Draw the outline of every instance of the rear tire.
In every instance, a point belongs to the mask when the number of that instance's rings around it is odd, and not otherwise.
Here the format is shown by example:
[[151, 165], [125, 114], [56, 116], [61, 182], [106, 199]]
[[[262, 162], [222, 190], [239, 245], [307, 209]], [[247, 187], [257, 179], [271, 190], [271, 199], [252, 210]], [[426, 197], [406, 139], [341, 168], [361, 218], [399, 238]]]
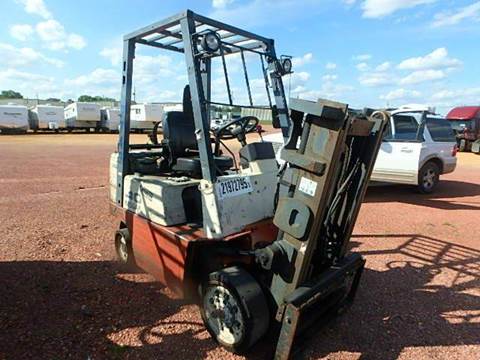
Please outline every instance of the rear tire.
[[118, 261], [124, 266], [128, 268], [132, 267], [132, 268], [136, 266], [133, 251], [131, 237], [128, 228], [122, 228], [117, 230], [115, 234], [115, 248], [117, 256]]
[[200, 310], [205, 327], [214, 340], [231, 352], [238, 353], [244, 353], [260, 339], [268, 331], [270, 316], [266, 298], [258, 282], [245, 270], [237, 266], [232, 266], [210, 274], [208, 280], [203, 284]]
[[439, 181], [440, 170], [437, 164], [433, 162], [427, 162], [420, 170], [418, 176], [418, 184], [417, 189], [422, 193], [428, 194], [433, 192], [437, 185]]

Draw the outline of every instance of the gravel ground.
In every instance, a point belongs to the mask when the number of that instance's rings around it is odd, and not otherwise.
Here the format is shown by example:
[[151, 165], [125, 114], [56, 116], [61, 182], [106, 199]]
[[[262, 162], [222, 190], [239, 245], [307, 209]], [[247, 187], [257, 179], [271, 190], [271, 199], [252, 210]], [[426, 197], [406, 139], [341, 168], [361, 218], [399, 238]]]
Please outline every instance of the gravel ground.
[[[213, 359], [240, 358], [226, 352], [208, 337], [196, 308], [173, 298], [167, 289], [154, 282], [147, 274], [123, 274], [114, 261], [112, 235], [116, 226], [108, 211], [108, 155], [115, 147], [116, 135], [33, 135], [0, 137], [0, 302], [0, 359]], [[354, 306], [347, 312], [323, 328], [311, 333], [299, 357], [313, 359], [480, 359], [480, 193], [480, 156], [461, 153], [457, 171], [444, 177], [435, 195], [418, 195], [406, 186], [370, 187], [352, 238], [352, 247], [367, 257], [367, 266]], [[261, 344], [255, 348], [250, 358], [264, 359], [267, 351]]]

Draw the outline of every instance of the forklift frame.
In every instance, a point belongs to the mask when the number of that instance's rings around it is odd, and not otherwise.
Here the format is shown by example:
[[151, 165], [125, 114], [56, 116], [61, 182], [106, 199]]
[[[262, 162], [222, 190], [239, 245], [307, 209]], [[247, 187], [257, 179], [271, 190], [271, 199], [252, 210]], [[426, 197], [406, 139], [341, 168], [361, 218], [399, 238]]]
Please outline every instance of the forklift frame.
[[[272, 108], [269, 86], [272, 88], [280, 126], [285, 140], [289, 137], [290, 123], [282, 78], [281, 65], [276, 55], [273, 40], [197, 14], [189, 9], [178, 14], [125, 35], [123, 42], [122, 87], [120, 108], [121, 116], [118, 147], [119, 159], [117, 175], [117, 184], [115, 202], [117, 206], [123, 206], [123, 190], [124, 178], [129, 172], [129, 151], [131, 147], [129, 140], [130, 126], [130, 110], [132, 95], [133, 64], [136, 44], [140, 44], [185, 54], [186, 63], [191, 94], [196, 136], [199, 152], [203, 179], [214, 183], [216, 179], [216, 174], [209, 134], [209, 104], [228, 105], [234, 105], [232, 99], [224, 55], [240, 53], [243, 64], [250, 105], [246, 107], [254, 107], [252, 100], [249, 82], [245, 64], [244, 51], [253, 52], [259, 54], [262, 62], [263, 72], [270, 108]], [[222, 63], [228, 91], [229, 104], [211, 102], [211, 58], [222, 56]], [[215, 53], [204, 52], [199, 48], [198, 44], [204, 34], [209, 31], [214, 31], [219, 35], [220, 43], [220, 50]], [[267, 70], [263, 65], [266, 59], [271, 82], [269, 82]], [[143, 148], [152, 148], [156, 146], [149, 144]], [[143, 147], [136, 145], [136, 149]]]
[[[228, 348], [236, 346], [247, 349], [269, 330], [278, 333], [275, 359], [285, 360], [290, 357], [295, 338], [312, 322], [327, 311], [333, 313], [353, 301], [365, 262], [361, 255], [348, 252], [348, 245], [388, 119], [388, 113], [376, 112], [371, 115], [349, 111], [348, 105], [320, 99], [316, 102], [290, 98], [290, 115], [281, 76], [291, 71], [282, 64], [284, 57], [277, 58], [272, 40], [202, 16], [187, 10], [124, 36], [121, 112], [117, 166], [112, 176], [118, 181], [112, 194], [116, 209], [121, 211], [122, 222], [116, 235], [126, 243], [129, 236], [132, 254], [159, 253], [161, 248], [170, 262], [166, 267], [162, 256], [138, 258], [138, 263], [176, 292], [191, 297], [210, 296], [208, 292], [198, 293], [199, 287], [232, 287], [243, 294], [237, 296], [245, 311], [249, 334], [234, 344], [221, 343]], [[225, 59], [227, 54], [239, 54], [242, 60], [250, 107], [254, 107], [245, 64], [244, 51], [259, 54], [273, 122], [281, 128], [285, 144], [280, 155], [286, 164], [279, 170], [273, 219], [262, 218], [242, 225], [241, 231], [229, 232], [217, 231], [217, 237], [205, 233], [204, 228], [183, 224], [164, 226], [131, 211], [123, 206], [125, 176], [132, 172], [129, 158], [131, 149], [155, 149], [163, 144], [130, 144], [129, 140], [133, 71], [136, 43], [184, 54], [187, 67], [196, 137], [203, 181], [209, 185], [218, 185], [223, 177], [217, 175], [210, 137], [210, 104], [233, 105]], [[229, 104], [211, 102], [211, 59], [221, 57]], [[218, 41], [214, 50], [205, 46], [207, 33], [214, 31]], [[215, 192], [205, 194], [215, 201], [209, 216], [217, 210]], [[246, 265], [258, 273], [253, 277], [238, 264]], [[202, 316], [209, 332], [213, 333], [206, 320], [210, 318], [203, 308]], [[266, 173], [277, 175], [273, 154], [273, 168]], [[276, 102], [273, 107], [270, 89]], [[202, 275], [209, 275], [206, 284]], [[224, 307], [222, 311], [230, 311], [230, 307]]]

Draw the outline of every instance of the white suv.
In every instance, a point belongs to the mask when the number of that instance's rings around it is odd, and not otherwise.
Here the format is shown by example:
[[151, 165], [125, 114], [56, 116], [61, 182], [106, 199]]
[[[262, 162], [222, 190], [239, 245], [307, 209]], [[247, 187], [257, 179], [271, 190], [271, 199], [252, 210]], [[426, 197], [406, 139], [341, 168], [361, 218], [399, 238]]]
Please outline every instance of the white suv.
[[[438, 183], [440, 175], [453, 172], [456, 166], [456, 155], [457, 147], [454, 133], [448, 121], [439, 115], [435, 115], [432, 109], [424, 107], [414, 107], [410, 106], [391, 111], [391, 121], [386, 131], [371, 177], [372, 181], [415, 185], [422, 193], [432, 193]], [[280, 158], [280, 149], [283, 144], [283, 139], [280, 132], [264, 136], [264, 140], [272, 142], [279, 162], [284, 162]]]
[[391, 112], [391, 120], [384, 138], [370, 179], [376, 181], [416, 185], [420, 192], [431, 193], [438, 183], [440, 175], [453, 172], [457, 161], [456, 156], [457, 148], [455, 135], [448, 121], [435, 113], [431, 109], [423, 107], [403, 107]]

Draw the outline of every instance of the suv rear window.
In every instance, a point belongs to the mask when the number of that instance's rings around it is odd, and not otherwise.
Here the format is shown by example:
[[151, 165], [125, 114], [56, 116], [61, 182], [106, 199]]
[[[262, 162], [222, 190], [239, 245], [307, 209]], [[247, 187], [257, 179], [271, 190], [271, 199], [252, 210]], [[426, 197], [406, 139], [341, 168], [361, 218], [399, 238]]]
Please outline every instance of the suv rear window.
[[434, 141], [445, 142], [456, 142], [454, 131], [448, 121], [442, 118], [427, 117], [426, 124], [431, 136]]

